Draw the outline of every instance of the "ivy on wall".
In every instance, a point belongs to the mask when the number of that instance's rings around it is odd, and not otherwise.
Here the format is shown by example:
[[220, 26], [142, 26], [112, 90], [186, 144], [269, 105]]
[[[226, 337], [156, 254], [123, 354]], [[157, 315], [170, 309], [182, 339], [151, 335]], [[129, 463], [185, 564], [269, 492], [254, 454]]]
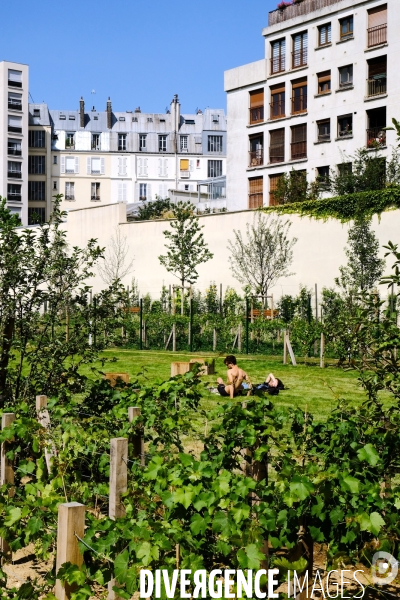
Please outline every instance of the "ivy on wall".
[[355, 193], [342, 196], [317, 200], [313, 200], [263, 208], [263, 212], [273, 212], [281, 215], [294, 214], [298, 214], [301, 216], [308, 216], [317, 219], [327, 220], [331, 218], [346, 222], [362, 217], [367, 218], [391, 209], [400, 209], [400, 186], [386, 188], [383, 190], [379, 190]]

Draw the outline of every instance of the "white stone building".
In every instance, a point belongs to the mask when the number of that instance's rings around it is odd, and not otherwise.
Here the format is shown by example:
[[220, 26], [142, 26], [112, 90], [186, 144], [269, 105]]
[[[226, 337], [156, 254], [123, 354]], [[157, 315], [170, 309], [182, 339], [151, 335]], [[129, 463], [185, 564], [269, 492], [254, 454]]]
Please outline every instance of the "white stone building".
[[390, 146], [396, 143], [395, 133], [383, 131], [394, 117], [400, 119], [400, 84], [396, 64], [400, 51], [400, 14], [397, 0], [303, 0], [293, 5], [269, 13], [269, 26], [262, 31], [265, 41], [265, 59], [225, 72], [225, 83], [228, 101], [227, 196], [228, 210], [240, 210], [274, 203], [274, 190], [280, 175], [293, 169], [305, 171], [311, 182], [318, 176], [325, 177], [336, 165], [349, 163], [357, 148], [379, 146], [384, 156], [390, 152]]

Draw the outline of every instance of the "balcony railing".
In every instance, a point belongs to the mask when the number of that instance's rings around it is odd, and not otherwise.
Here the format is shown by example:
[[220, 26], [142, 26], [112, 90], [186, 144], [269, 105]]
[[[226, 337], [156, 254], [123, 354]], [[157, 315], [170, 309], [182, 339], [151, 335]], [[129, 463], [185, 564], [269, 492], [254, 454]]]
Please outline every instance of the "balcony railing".
[[257, 149], [259, 150], [251, 151], [249, 153], [249, 165], [250, 167], [263, 165], [263, 149]]
[[22, 172], [20, 171], [8, 170], [8, 178], [21, 179], [22, 177]]
[[379, 25], [368, 29], [368, 47], [372, 47], [378, 45], [383, 44], [387, 42], [387, 24], [382, 24], [384, 25]]
[[[92, 143], [91, 148], [91, 150], [96, 150], [96, 151], [100, 150], [100, 143]], [[120, 150], [123, 148], [118, 147], [118, 150]]]
[[383, 126], [367, 129], [367, 148], [377, 148], [381, 147], [386, 146], [386, 131], [383, 130], [387, 125], [381, 125]]
[[20, 201], [22, 200], [22, 196], [21, 193], [8, 193], [7, 195], [7, 199], [10, 201]]
[[75, 142], [73, 141], [71, 142], [67, 140], [65, 146], [66, 149], [75, 149]]
[[181, 170], [180, 173], [180, 178], [182, 179], [186, 179], [190, 178], [190, 171], [188, 170]]
[[254, 108], [250, 108], [250, 124], [254, 124], [259, 123], [264, 121], [264, 106]]
[[370, 97], [379, 95], [386, 94], [387, 90], [387, 80], [386, 75], [381, 78], [371, 79], [367, 79], [367, 96]]
[[8, 81], [8, 86], [11, 87], [15, 87], [22, 88], [22, 82], [18, 81], [15, 81], [10, 79]]
[[22, 133], [22, 128], [20, 127], [8, 126], [8, 132], [17, 133]]
[[91, 201], [100, 201], [100, 196], [98, 195], [91, 195]]
[[274, 145], [271, 145], [269, 151], [269, 162], [271, 163], [275, 163], [284, 162], [284, 144], [278, 144]]
[[270, 64], [271, 62], [270, 70], [270, 74], [274, 74], [286, 71], [285, 70], [285, 54], [282, 55], [277, 57], [270, 58]]
[[8, 108], [12, 110], [22, 111], [22, 103], [18, 101], [8, 99]]
[[285, 102], [283, 101], [274, 101], [270, 103], [270, 119], [275, 119], [285, 117]]
[[291, 143], [291, 159], [294, 160], [305, 158], [307, 158], [307, 142], [305, 141], [301, 141], [299, 142], [295, 142]]
[[307, 65], [308, 57], [308, 50], [309, 49], [305, 48], [304, 49], [292, 52], [292, 69], [300, 67], [305, 66]]
[[8, 155], [19, 156], [23, 155], [22, 154], [22, 150], [13, 146], [9, 146], [8, 149]]
[[298, 114], [303, 113], [307, 111], [307, 94], [303, 94], [302, 96], [296, 96], [292, 97], [292, 114]]

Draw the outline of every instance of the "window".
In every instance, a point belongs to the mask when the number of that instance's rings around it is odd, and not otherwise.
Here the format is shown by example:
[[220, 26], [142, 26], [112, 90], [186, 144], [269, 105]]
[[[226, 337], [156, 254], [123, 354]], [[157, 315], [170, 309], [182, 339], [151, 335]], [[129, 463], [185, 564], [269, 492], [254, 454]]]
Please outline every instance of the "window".
[[66, 142], [65, 144], [66, 148], [74, 148], [75, 142], [75, 133], [71, 132], [67, 132], [66, 135]]
[[56, 165], [58, 164], [58, 159], [57, 155], [54, 155], [53, 158], [53, 164]]
[[330, 139], [330, 119], [326, 119], [326, 120], [317, 121], [318, 135], [318, 141], [329, 141]]
[[189, 184], [185, 184], [184, 186], [184, 190], [187, 191], [189, 191]]
[[327, 45], [331, 43], [331, 23], [328, 23], [318, 27], [318, 45], [319, 47]]
[[127, 147], [127, 134], [121, 133], [123, 134], [118, 134], [118, 151], [126, 151]]
[[248, 209], [255, 209], [259, 208], [263, 206], [263, 177], [258, 177], [249, 179], [249, 188]]
[[349, 65], [344, 67], [339, 68], [339, 87], [342, 88], [349, 87], [353, 85], [353, 65]]
[[140, 134], [139, 137], [139, 150], [141, 151], [145, 151], [146, 149], [146, 140], [147, 136], [144, 134]]
[[138, 174], [139, 177], [147, 177], [148, 175], [148, 159], [146, 158], [138, 158], [137, 160]]
[[125, 117], [119, 117], [119, 121], [125, 122], [123, 121], [125, 121]]
[[160, 135], [158, 136], [159, 146], [159, 152], [166, 152], [167, 150], [167, 135]]
[[31, 174], [45, 174], [45, 167], [46, 157], [44, 156], [29, 156], [28, 159], [28, 173]]
[[75, 115], [69, 115], [69, 120], [75, 120]]
[[271, 74], [273, 74], [285, 71], [285, 63], [286, 45], [286, 41], [283, 37], [283, 39], [278, 40], [271, 43]]
[[387, 56], [383, 56], [368, 60], [368, 69], [367, 96], [369, 97], [378, 95], [382, 94], [386, 94], [387, 90]]
[[158, 169], [158, 173], [159, 177], [167, 177], [168, 175], [168, 159], [166, 158], [159, 158], [158, 161], [159, 162]]
[[45, 148], [45, 131], [41, 131], [31, 130], [28, 135], [28, 139], [29, 147], [34, 148]]
[[250, 92], [250, 124], [254, 124], [259, 123], [264, 121], [264, 89], [261, 89]]
[[75, 183], [73, 182], [66, 182], [65, 185], [65, 200], [72, 201], [76, 200], [75, 199]]
[[100, 183], [98, 182], [92, 182], [91, 185], [91, 201], [100, 201]]
[[208, 160], [208, 178], [221, 177], [222, 175], [222, 160]]
[[277, 204], [275, 193], [277, 191], [279, 182], [283, 175], [283, 173], [279, 173], [279, 174], [270, 175], [269, 178], [269, 206], [273, 206]]
[[188, 136], [183, 135], [181, 136], [180, 137], [180, 150], [183, 151], [187, 151], [188, 149]]
[[147, 184], [145, 183], [141, 183], [139, 186], [139, 199], [143, 201], [146, 201], [147, 199]]
[[368, 10], [368, 47], [377, 46], [375, 45], [383, 44], [387, 42], [387, 4]]
[[127, 201], [127, 183], [125, 182], [119, 182], [118, 185], [118, 202], [122, 202], [126, 203]]
[[201, 163], [200, 159], [196, 159], [196, 168], [200, 168], [201, 167]]
[[301, 125], [291, 127], [292, 140], [291, 145], [291, 160], [297, 160], [307, 158], [307, 127], [306, 123]]
[[22, 109], [22, 94], [12, 93], [14, 92], [9, 92], [8, 95], [8, 108], [12, 110], [16, 110], [21, 111]]
[[31, 225], [40, 224], [45, 222], [45, 208], [43, 207], [28, 207], [28, 224]]
[[[219, 115], [217, 114], [213, 114], [212, 117], [212, 122], [215, 123], [219, 123]], [[196, 121], [192, 121], [192, 124], [196, 123], [194, 122]], [[187, 120], [186, 123], [188, 122]]]
[[189, 159], [180, 159], [180, 170], [183, 171], [189, 171]]
[[330, 182], [330, 167], [328, 166], [317, 167], [317, 181], [321, 189], [325, 189], [329, 188]]
[[331, 90], [331, 71], [329, 70], [317, 74], [318, 82], [318, 94], [325, 94], [330, 92]]
[[23, 155], [22, 154], [21, 140], [8, 138], [8, 155], [19, 156]]
[[42, 181], [28, 181], [28, 201], [45, 201], [45, 192], [46, 182]]
[[346, 115], [348, 116], [338, 117], [338, 137], [342, 137], [351, 136], [353, 135], [352, 126], [352, 115]]
[[285, 153], [284, 152], [284, 135], [285, 131], [284, 128], [270, 131], [270, 137], [269, 160], [270, 163], [275, 163], [284, 162]]
[[292, 65], [292, 69], [308, 65], [307, 64], [308, 58], [308, 32], [302, 32], [304, 33], [297, 34], [292, 37], [293, 42]]
[[307, 111], [307, 78], [303, 78], [293, 81], [292, 82], [292, 114], [296, 114], [303, 113]]
[[367, 135], [367, 147], [376, 149], [383, 146], [386, 146], [386, 122], [387, 116], [386, 111], [386, 107], [380, 107], [382, 108], [372, 109], [367, 111], [368, 124]]
[[284, 83], [273, 86], [270, 87], [271, 94], [270, 113], [270, 119], [280, 118], [285, 116], [285, 83]]
[[61, 114], [60, 113], [59, 119], [62, 120], [66, 120], [66, 116]]
[[22, 88], [22, 71], [12, 70], [14, 69], [9, 69], [8, 72], [8, 85], [11, 87], [17, 87]]
[[7, 191], [7, 199], [10, 201], [21, 201], [22, 198], [21, 193], [21, 185], [17, 184], [8, 184]]
[[57, 181], [53, 181], [53, 190], [57, 190]]
[[75, 158], [73, 157], [63, 157], [61, 158], [65, 158], [65, 172], [68, 173], [75, 173]]
[[124, 177], [128, 176], [127, 175], [127, 157], [118, 157], [118, 175]]
[[263, 165], [263, 134], [256, 134], [258, 135], [251, 136], [249, 140], [250, 144], [249, 161], [249, 167], [259, 166]]
[[8, 131], [11, 132], [18, 133], [22, 133], [22, 117], [9, 115], [8, 118]]
[[41, 114], [40, 113], [40, 109], [38, 108], [34, 108], [33, 111], [33, 117], [36, 118], [40, 118]]
[[148, 117], [147, 120], [147, 122], [151, 123], [152, 121], [153, 123], [153, 118], [152, 117]]
[[92, 158], [91, 161], [91, 174], [101, 174], [101, 158]]
[[353, 16], [349, 16], [340, 20], [340, 36], [341, 40], [349, 39], [349, 38], [353, 37], [354, 32], [353, 27]]
[[8, 177], [11, 178], [21, 179], [22, 175], [21, 168], [22, 164], [19, 162], [12, 161], [8, 161]]
[[96, 133], [94, 133], [93, 135], [92, 133], [91, 149], [94, 150], [100, 150], [100, 134]]
[[221, 136], [211, 135], [209, 136], [208, 137], [208, 152], [222, 153], [223, 149], [223, 137]]

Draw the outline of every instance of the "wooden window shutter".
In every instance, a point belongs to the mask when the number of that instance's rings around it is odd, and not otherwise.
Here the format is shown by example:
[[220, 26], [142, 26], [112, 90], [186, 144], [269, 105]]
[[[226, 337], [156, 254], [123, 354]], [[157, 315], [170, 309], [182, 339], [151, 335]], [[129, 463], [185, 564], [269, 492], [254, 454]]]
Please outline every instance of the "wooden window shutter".
[[332, 80], [331, 79], [331, 71], [330, 70], [322, 72], [318, 74], [317, 73], [318, 81], [320, 83]]
[[249, 209], [255, 209], [261, 207], [263, 204], [263, 177], [258, 177], [256, 178], [249, 179]]
[[152, 199], [151, 184], [147, 184], [147, 200], [151, 200]]
[[184, 171], [188, 171], [189, 169], [189, 159], [180, 159], [180, 170]]
[[307, 126], [308, 125], [304, 124], [303, 125], [295, 126], [291, 128], [292, 130], [292, 143], [303, 142], [307, 141]]
[[285, 92], [285, 84], [284, 82], [282, 83], [271, 86], [270, 87], [271, 94], [273, 94]]
[[259, 107], [264, 106], [264, 91], [265, 90], [262, 89], [251, 92], [250, 93], [250, 108], [255, 108]]
[[368, 27], [370, 28], [378, 26], [387, 24], [387, 4], [368, 10]]
[[168, 159], [164, 159], [164, 174], [167, 178], [168, 174]]
[[307, 85], [307, 77], [305, 77], [295, 80], [292, 81], [292, 88], [294, 89], [300, 87], [304, 87], [302, 86]]
[[146, 157], [144, 160], [144, 175], [147, 175], [148, 173], [148, 160]]
[[193, 171], [194, 169], [194, 161], [192, 160], [189, 161], [190, 171]]
[[276, 200], [275, 195], [276, 189], [277, 191], [279, 181], [283, 175], [284, 174], [280, 173], [278, 174], [270, 175], [269, 178], [269, 205], [272, 206], [276, 205]]
[[270, 141], [271, 145], [283, 145], [284, 143], [284, 129], [280, 129], [278, 130], [274, 130], [270, 132]]
[[387, 56], [384, 56], [368, 61], [368, 66], [369, 78], [373, 78], [375, 76], [382, 75], [386, 74], [387, 70]]
[[87, 174], [91, 174], [91, 158], [89, 157], [87, 157]]
[[105, 159], [103, 156], [101, 159], [101, 174], [104, 174], [105, 172]]
[[160, 178], [163, 174], [162, 163], [163, 159], [159, 158], [158, 161], [158, 174]]
[[143, 175], [143, 160], [142, 158], [138, 158], [138, 175], [141, 176]]
[[79, 157], [75, 157], [75, 174], [79, 174]]
[[60, 172], [63, 174], [65, 174], [65, 156], [61, 156], [60, 165]]
[[140, 200], [140, 184], [138, 183], [136, 183], [135, 188], [135, 198], [138, 203]]
[[120, 157], [118, 157], [118, 175], [122, 175], [122, 158]]
[[123, 159], [123, 175], [126, 176], [127, 174], [127, 159], [125, 156]]

